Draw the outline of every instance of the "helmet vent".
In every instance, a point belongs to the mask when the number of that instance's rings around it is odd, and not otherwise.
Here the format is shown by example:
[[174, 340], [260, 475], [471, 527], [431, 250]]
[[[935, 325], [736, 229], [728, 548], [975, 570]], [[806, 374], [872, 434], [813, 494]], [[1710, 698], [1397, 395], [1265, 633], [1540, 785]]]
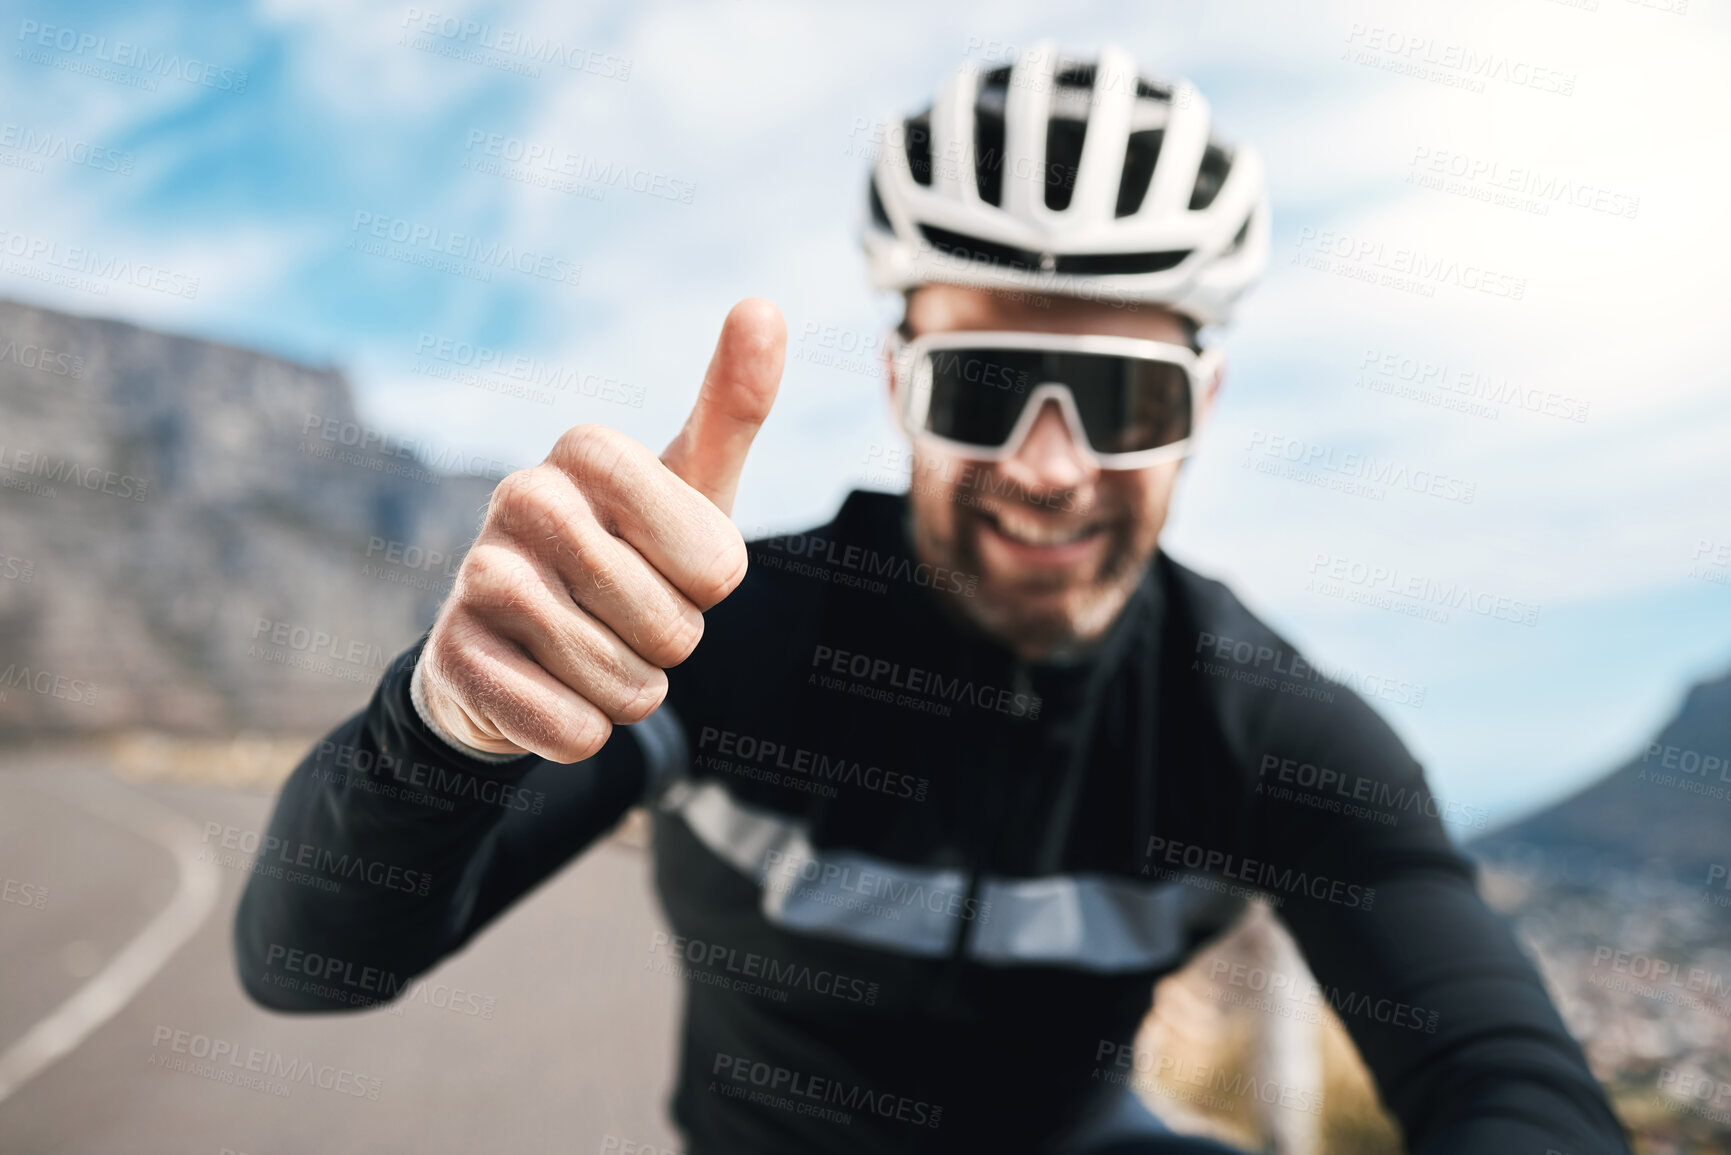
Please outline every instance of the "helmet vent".
[[1192, 249], [1131, 253], [1075, 254], [1058, 257], [1056, 272], [1086, 276], [1134, 275], [1167, 271], [1180, 265], [1191, 254]]
[[930, 225], [921, 225], [921, 231], [927, 241], [943, 255], [978, 261], [1025, 271], [1034, 271], [1040, 267], [1039, 255], [1014, 246], [980, 239]]
[[874, 224], [886, 232], [893, 232], [893, 226], [889, 218], [877, 186], [877, 182], [875, 178], [869, 182], [869, 202], [871, 218]]
[[908, 163], [912, 177], [919, 185], [932, 186], [932, 158], [930, 120], [929, 112], [908, 119], [905, 123], [905, 144]]
[[981, 239], [931, 225], [920, 225], [921, 233], [934, 248], [944, 255], [1005, 267], [1013, 270], [1089, 276], [1142, 274], [1165, 271], [1176, 267], [1191, 255], [1192, 250], [1153, 251], [1136, 253], [1062, 254], [1048, 259], [1046, 255], [1011, 245]]
[[1221, 257], [1229, 256], [1235, 253], [1241, 248], [1247, 237], [1251, 224], [1253, 214], [1247, 215], [1241, 226], [1231, 241], [1221, 253]]
[[1213, 203], [1224, 184], [1232, 162], [1231, 154], [1220, 146], [1210, 143], [1206, 147], [1188, 205], [1191, 211], [1206, 209]]
[[1071, 66], [1057, 73], [1054, 77], [1055, 86], [1089, 90], [1094, 86], [1096, 74], [1096, 66], [1090, 63]]
[[1086, 121], [1066, 118], [1054, 117], [1049, 120], [1046, 144], [1045, 165], [1043, 175], [1045, 207], [1054, 211], [1062, 211], [1068, 208], [1072, 199], [1086, 131]]
[[976, 108], [978, 112], [988, 113], [1002, 118], [1007, 110], [1008, 85], [1010, 73], [1010, 68], [999, 68], [981, 76], [976, 96]]
[[1147, 129], [1129, 133], [1114, 215], [1119, 218], [1134, 214], [1140, 208], [1149, 188], [1163, 140], [1164, 129]]
[[977, 106], [975, 114], [975, 168], [976, 186], [981, 200], [992, 205], [1001, 207], [1004, 152], [1005, 146], [1005, 121], [1002, 113]]
[[976, 187], [981, 200], [994, 206], [1002, 206], [1002, 172], [1006, 139], [1005, 116], [1011, 67], [1003, 66], [981, 75], [975, 106], [975, 169]]

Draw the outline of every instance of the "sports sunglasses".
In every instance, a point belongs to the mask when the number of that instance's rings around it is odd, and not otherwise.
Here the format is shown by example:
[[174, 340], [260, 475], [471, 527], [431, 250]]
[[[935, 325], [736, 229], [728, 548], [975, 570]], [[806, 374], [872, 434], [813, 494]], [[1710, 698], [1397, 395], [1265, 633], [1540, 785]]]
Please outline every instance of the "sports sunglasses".
[[986, 461], [1002, 461], [1016, 455], [1048, 398], [1055, 401], [1082, 456], [1098, 468], [1109, 470], [1139, 469], [1181, 458], [1189, 454], [1205, 388], [1221, 361], [1216, 349], [1197, 353], [1184, 346], [1119, 336], [985, 331], [933, 333], [907, 341], [891, 334], [896, 413], [910, 437], [937, 450]]

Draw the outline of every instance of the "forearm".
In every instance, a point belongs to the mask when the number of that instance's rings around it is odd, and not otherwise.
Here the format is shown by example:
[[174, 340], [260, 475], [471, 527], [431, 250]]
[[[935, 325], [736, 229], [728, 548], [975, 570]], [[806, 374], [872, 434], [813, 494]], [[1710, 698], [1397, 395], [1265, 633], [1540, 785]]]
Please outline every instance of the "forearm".
[[1384, 1102], [1399, 1119], [1415, 1155], [1545, 1155], [1548, 1149], [1575, 1155], [1628, 1155], [1626, 1139], [1584, 1057], [1555, 1010], [1534, 968], [1517, 946], [1503, 920], [1483, 904], [1468, 876], [1455, 870], [1419, 867], [1377, 879], [1371, 911], [1314, 903], [1290, 904], [1282, 913], [1298, 936], [1328, 1004], [1335, 1008], [1377, 1078]]
[[1420, 1155], [1628, 1155], [1627, 1140], [1586, 1060], [1505, 922], [1479, 896], [1473, 867], [1452, 842], [1422, 769], [1383, 720], [1341, 686], [1328, 702], [1274, 700], [1248, 728], [1238, 756], [1252, 802], [1246, 852], [1308, 883], [1281, 892], [1279, 909], [1321, 987], [1317, 996], [1339, 1015], [1376, 1081], [1382, 1102], [1400, 1122], [1409, 1150]]
[[[283, 787], [239, 908], [234, 931], [237, 964], [244, 987], [256, 1001], [280, 1010], [343, 1010], [390, 998], [403, 984], [457, 948], [509, 904], [612, 826], [642, 791], [642, 760], [631, 737], [620, 732], [595, 759], [564, 767], [532, 756], [492, 765], [460, 754], [427, 729], [409, 699], [409, 682], [419, 645], [393, 664], [367, 707], [314, 746]], [[360, 998], [343, 984], [314, 981], [326, 972], [346, 978], [366, 976]]]

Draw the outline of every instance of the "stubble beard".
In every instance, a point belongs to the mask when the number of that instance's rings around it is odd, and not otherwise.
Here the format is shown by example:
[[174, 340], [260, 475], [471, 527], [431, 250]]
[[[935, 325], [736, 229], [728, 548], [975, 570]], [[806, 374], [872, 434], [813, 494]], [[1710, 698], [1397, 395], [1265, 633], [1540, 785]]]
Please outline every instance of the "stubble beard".
[[[972, 596], [949, 595], [951, 605], [983, 631], [1026, 658], [1049, 659], [1084, 652], [1104, 634], [1126, 604], [1147, 569], [1157, 541], [1159, 527], [1143, 525], [1126, 512], [1108, 520], [1106, 551], [1094, 574], [1079, 583], [1072, 574], [1053, 575], [989, 573], [979, 547], [980, 535], [987, 531], [975, 511], [978, 495], [961, 489], [949, 499], [951, 534], [945, 538], [935, 526], [926, 525], [917, 536], [920, 551], [931, 561], [980, 578]], [[1007, 501], [999, 494], [998, 505], [1018, 505], [1035, 511], [1052, 506], [1038, 503]]]

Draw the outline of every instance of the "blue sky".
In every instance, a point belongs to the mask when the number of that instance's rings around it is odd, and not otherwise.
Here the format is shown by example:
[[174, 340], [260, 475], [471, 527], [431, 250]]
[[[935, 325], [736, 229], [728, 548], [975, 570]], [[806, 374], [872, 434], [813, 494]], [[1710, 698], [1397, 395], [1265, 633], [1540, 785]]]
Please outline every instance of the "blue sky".
[[[1323, 665], [1425, 689], [1422, 707], [1379, 703], [1448, 797], [1505, 816], [1559, 795], [1640, 747], [1690, 681], [1731, 667], [1731, 403], [1721, 345], [1731, 233], [1721, 206], [1730, 170], [1718, 140], [1731, 98], [1724, 10], [1643, 0], [1284, 4], [1187, 0], [1125, 4], [912, 4], [354, 5], [324, 0], [275, 0], [253, 5], [26, 5], [8, 19], [0, 135], [2, 294], [343, 366], [371, 424], [527, 465], [569, 424], [606, 421], [659, 448], [684, 418], [726, 308], [744, 295], [769, 296], [789, 317], [790, 355], [781, 398], [748, 467], [735, 517], [746, 529], [814, 524], [851, 488], [886, 479], [872, 463], [897, 444], [869, 347], [891, 310], [867, 290], [854, 237], [877, 123], [919, 106], [966, 55], [997, 60], [1047, 35], [1080, 52], [1118, 41], [1152, 72], [1196, 81], [1228, 138], [1257, 144], [1271, 172], [1276, 232], [1269, 276], [1221, 339], [1232, 361], [1219, 413], [1183, 483], [1166, 545], [1178, 557], [1220, 578]], [[1325, 462], [1360, 452], [1472, 486], [1471, 503], [1398, 488], [1368, 498], [1325, 487], [1339, 472], [1278, 475], [1287, 451]], [[1456, 583], [1532, 613], [1525, 625], [1457, 610], [1443, 623], [1350, 599], [1411, 582]], [[568, 370], [590, 386], [523, 398], [426, 373], [439, 352]], [[1363, 281], [1409, 250], [1498, 273], [1520, 299], [1446, 283], [1397, 287]], [[46, 283], [46, 253], [80, 250], [152, 267], [154, 281]], [[434, 243], [472, 253], [506, 245], [533, 270], [427, 267]], [[422, 241], [365, 251], [374, 226]], [[512, 46], [554, 44], [558, 59], [535, 64]]]

